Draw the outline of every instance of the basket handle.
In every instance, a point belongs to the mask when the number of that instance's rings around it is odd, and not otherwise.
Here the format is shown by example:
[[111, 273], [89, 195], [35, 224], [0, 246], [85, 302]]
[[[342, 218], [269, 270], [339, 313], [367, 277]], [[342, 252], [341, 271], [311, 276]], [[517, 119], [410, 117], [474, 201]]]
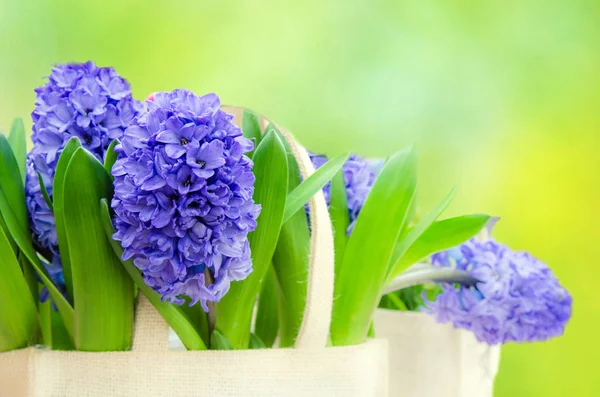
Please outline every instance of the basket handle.
[[[307, 299], [302, 323], [295, 344], [295, 348], [302, 349], [322, 348], [326, 347], [331, 318], [333, 298], [334, 274], [334, 254], [331, 222], [323, 193], [320, 191], [309, 200], [311, 236], [307, 286]], [[134, 333], [133, 350], [140, 351], [163, 351], [167, 349], [168, 343], [168, 328], [166, 323], [144, 296], [140, 294], [136, 311], [136, 323]], [[299, 145], [290, 133], [278, 127], [283, 137], [287, 142], [298, 165], [301, 176], [303, 180], [309, 177], [315, 170], [306, 150]], [[235, 115], [234, 123], [241, 125], [243, 107], [224, 106], [222, 110]], [[268, 122], [265, 118], [260, 118], [264, 129]]]

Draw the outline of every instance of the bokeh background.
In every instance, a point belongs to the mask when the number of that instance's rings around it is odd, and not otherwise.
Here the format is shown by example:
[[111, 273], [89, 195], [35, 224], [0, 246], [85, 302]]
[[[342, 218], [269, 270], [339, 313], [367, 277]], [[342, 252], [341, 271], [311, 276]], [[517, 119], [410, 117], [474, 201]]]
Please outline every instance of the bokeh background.
[[564, 337], [545, 343], [504, 346], [495, 396], [600, 396], [599, 360], [600, 302], [598, 295], [600, 229], [597, 222], [600, 187], [600, 3], [596, 0], [492, 0], [488, 1], [306, 0], [298, 2], [190, 0], [83, 1], [79, 0], [0, 0], [0, 129], [7, 130], [14, 115], [24, 117], [29, 127], [35, 87], [41, 85], [55, 62], [95, 60], [100, 66], [112, 65], [133, 84], [134, 93], [140, 100], [153, 91], [185, 87], [200, 93], [217, 92], [225, 103], [244, 105], [265, 114], [292, 131], [313, 151], [333, 154], [351, 150], [367, 156], [383, 156], [414, 142], [420, 153], [420, 208], [429, 209], [455, 184], [460, 190], [448, 213], [485, 212], [503, 217], [496, 230], [497, 238], [518, 249], [527, 249], [548, 263], [575, 297], [574, 314]]

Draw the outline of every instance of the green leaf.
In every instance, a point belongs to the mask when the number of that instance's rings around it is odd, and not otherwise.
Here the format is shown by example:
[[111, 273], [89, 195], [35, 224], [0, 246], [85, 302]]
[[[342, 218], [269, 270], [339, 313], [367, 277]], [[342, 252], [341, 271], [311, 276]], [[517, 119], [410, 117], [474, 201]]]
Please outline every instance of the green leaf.
[[66, 328], [72, 338], [74, 334], [74, 312], [72, 307], [53, 283], [41, 262], [33, 246], [29, 229], [23, 182], [20, 176], [16, 159], [13, 154], [9, 144], [4, 136], [0, 136], [0, 212], [5, 223], [7, 229], [21, 251], [38, 274], [42, 282], [47, 288], [64, 320]]
[[[14, 213], [18, 217], [18, 221], [22, 224], [28, 225], [28, 222], [23, 181], [17, 159], [10, 144], [5, 137], [0, 135], [0, 186], [3, 190]], [[0, 226], [6, 235], [13, 250], [17, 253], [17, 247], [11, 232], [9, 230], [5, 220], [0, 215]], [[17, 142], [20, 128], [19, 124], [23, 125], [21, 120], [20, 124], [16, 119], [10, 134]]]
[[[242, 117], [242, 131], [244, 136], [254, 142], [254, 146], [256, 149], [261, 140], [262, 133], [259, 119], [257, 115], [248, 110], [244, 109]], [[254, 150], [246, 154], [248, 157], [253, 158]]]
[[45, 186], [42, 176], [39, 172], [37, 173], [38, 177], [38, 183], [44, 199], [47, 205], [52, 212], [53, 210], [53, 205]]
[[80, 141], [76, 136], [69, 139], [62, 152], [57, 163], [53, 184], [53, 199], [55, 222], [64, 279], [68, 297], [71, 302], [73, 302], [73, 293], [71, 264], [69, 248], [64, 221], [64, 189], [65, 173], [73, 155], [77, 149], [81, 147]]
[[421, 284], [436, 282], [458, 283], [466, 285], [475, 285], [479, 280], [471, 276], [469, 272], [450, 268], [437, 267], [427, 264], [418, 264], [390, 281], [385, 287], [383, 293], [386, 294], [402, 289]]
[[408, 265], [404, 265], [399, 262], [406, 252], [414, 243], [437, 219], [447, 207], [454, 196], [456, 190], [454, 187], [443, 200], [440, 204], [424, 217], [411, 229], [397, 243], [392, 256], [388, 270], [388, 280], [398, 277], [405, 270]]
[[32, 296], [37, 306], [39, 302], [39, 284], [35, 270], [26, 257], [26, 256], [19, 252], [18, 259], [24, 276], [27, 283]]
[[25, 347], [35, 339], [37, 334], [37, 308], [10, 243], [4, 231], [0, 229], [0, 352], [12, 350]]
[[408, 307], [406, 305], [399, 297], [392, 293], [391, 293], [382, 297], [382, 301], [381, 302], [380, 307], [388, 309], [404, 311], [408, 311]]
[[480, 214], [471, 214], [447, 219], [435, 222], [415, 241], [397, 263], [398, 268], [405, 268], [433, 254], [456, 246], [466, 241], [474, 236], [484, 228], [491, 216]]
[[[174, 331], [188, 350], [206, 350], [207, 346], [198, 332], [195, 328], [194, 324], [181, 307], [167, 302], [162, 301], [161, 296], [145, 283], [142, 275], [131, 259], [127, 260], [120, 260], [123, 266], [140, 290]], [[107, 237], [115, 254], [118, 258], [122, 258], [123, 254], [123, 250], [119, 242], [112, 238], [115, 232], [112, 223], [107, 200], [103, 199], [100, 203], [104, 230]]]
[[44, 302], [40, 302], [38, 310], [39, 310], [39, 319], [43, 342], [44, 345], [52, 349], [52, 325], [51, 312], [53, 311], [51, 299], [48, 299]]
[[409, 210], [415, 195], [416, 185], [416, 161], [414, 151], [410, 148], [393, 155], [385, 165], [376, 180], [361, 211], [347, 245], [342, 264], [335, 282], [335, 286], [331, 333], [332, 341], [334, 346], [359, 344], [365, 340], [375, 310], [381, 297], [382, 288], [386, 278], [388, 265], [396, 242], [409, 221]]
[[185, 302], [182, 306], [178, 306], [187, 318], [194, 328], [199, 335], [201, 336], [202, 340], [207, 347], [210, 343], [208, 312], [207, 314], [199, 303], [192, 306], [188, 306], [191, 302], [190, 298], [186, 296], [182, 296]]
[[284, 223], [292, 217], [295, 213], [304, 208], [305, 204], [334, 177], [336, 173], [341, 170], [349, 155], [345, 154], [337, 157], [327, 162], [317, 170], [290, 193], [289, 193], [287, 198], [283, 221]]
[[70, 351], [75, 350], [75, 346], [66, 329], [62, 318], [58, 312], [56, 312], [51, 306], [50, 311], [50, 318], [52, 330], [52, 349], [57, 350]]
[[117, 159], [118, 155], [115, 151], [115, 146], [120, 143], [117, 139], [114, 139], [109, 145], [109, 146], [106, 151], [105, 156], [104, 163], [104, 167], [107, 172], [112, 180], [114, 180], [114, 177], [112, 175], [112, 168]]
[[275, 341], [278, 331], [279, 325], [277, 299], [277, 282], [273, 268], [270, 267], [263, 282], [263, 286], [259, 295], [257, 312], [255, 326], [255, 333], [263, 342], [266, 347], [272, 347]]
[[216, 319], [216, 328], [228, 338], [235, 349], [247, 349], [249, 341], [251, 324], [255, 300], [260, 290], [262, 282], [270, 265], [277, 242], [281, 228], [288, 184], [288, 165], [284, 146], [277, 134], [273, 131], [269, 131], [258, 146], [254, 155], [254, 173], [256, 177], [254, 197], [254, 201], [262, 207], [256, 230], [248, 235], [252, 255], [253, 269], [252, 273], [244, 280], [232, 283], [230, 290], [215, 307]]
[[0, 184], [5, 196], [10, 204], [10, 206], [20, 225], [28, 225], [28, 218], [26, 206], [24, 187], [17, 161], [6, 137], [0, 134]]
[[26, 155], [27, 155], [25, 130], [22, 118], [15, 118], [12, 125], [8, 139], [10, 145], [15, 156], [18, 166], [20, 172], [22, 183], [25, 183], [26, 171]]
[[53, 350], [62, 350], [69, 351], [74, 350], [73, 342], [71, 341], [65, 328], [61, 316], [53, 308], [51, 299], [47, 299], [45, 303], [40, 303], [39, 308], [39, 315], [43, 338], [43, 344]]
[[7, 226], [14, 238], [21, 251], [26, 257], [29, 263], [33, 266], [41, 281], [48, 290], [51, 297], [63, 318], [66, 328], [70, 337], [74, 338], [74, 311], [72, 307], [52, 281], [49, 276], [45, 268], [42, 264], [33, 247], [29, 230], [29, 226], [26, 230], [19, 224], [14, 214], [2, 189], [0, 189], [0, 210], [6, 221]]
[[74, 300], [77, 308], [75, 312], [75, 346], [80, 351], [124, 351], [131, 347], [133, 328], [133, 284], [115, 255], [105, 234], [100, 208], [100, 200], [104, 198], [108, 199], [112, 197], [112, 183], [108, 174], [101, 163], [90, 153], [82, 148], [78, 148], [73, 155], [65, 173], [64, 186], [64, 206], [63, 213], [71, 264]]
[[[278, 288], [279, 328], [279, 347], [289, 347], [294, 345], [302, 322], [306, 302], [308, 275], [308, 267], [310, 251], [310, 234], [306, 212], [299, 211], [282, 226], [273, 259], [273, 267], [275, 271]], [[282, 138], [286, 151], [288, 166], [288, 192], [294, 190], [301, 182], [300, 173], [297, 162], [287, 142]]]
[[267, 347], [260, 337], [253, 333], [250, 335], [250, 339], [249, 348], [252, 349], [263, 349], [267, 348]]
[[350, 223], [347, 199], [347, 195], [343, 170], [340, 170], [333, 178], [331, 184], [331, 190], [329, 211], [332, 223], [334, 239], [335, 265], [335, 271], [336, 277], [339, 272], [340, 267], [343, 260], [348, 239], [347, 230]]
[[216, 329], [212, 332], [211, 337], [211, 350], [233, 350], [233, 348], [232, 344], [228, 338]]

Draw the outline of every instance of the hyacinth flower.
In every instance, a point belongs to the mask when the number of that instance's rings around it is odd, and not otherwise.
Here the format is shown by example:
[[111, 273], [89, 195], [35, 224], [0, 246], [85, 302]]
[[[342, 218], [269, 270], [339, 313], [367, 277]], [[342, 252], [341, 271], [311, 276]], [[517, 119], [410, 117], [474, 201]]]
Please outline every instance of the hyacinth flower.
[[27, 173], [25, 185], [26, 197], [31, 229], [38, 249], [48, 261], [47, 270], [55, 283], [63, 288], [66, 280], [68, 292], [72, 300], [70, 273], [68, 262], [64, 270], [61, 261], [69, 261], [68, 255], [60, 255], [59, 248], [62, 226], [57, 230], [55, 215], [47, 201], [53, 199], [54, 179], [59, 158], [70, 138], [77, 137], [83, 147], [95, 156], [98, 160], [102, 161], [111, 142], [122, 137], [125, 129], [141, 110], [141, 104], [133, 99], [130, 86], [113, 68], [96, 66], [92, 61], [87, 63], [58, 65], [53, 68], [46, 84], [36, 89], [36, 98], [35, 107], [31, 115], [33, 122], [33, 132], [31, 136], [33, 147], [27, 156]]
[[244, 154], [252, 150], [253, 145], [232, 122], [232, 116], [221, 110], [219, 98], [214, 93], [200, 97], [187, 90], [177, 90], [170, 93], [156, 93], [152, 101], [147, 101], [148, 111], [136, 118], [125, 132], [121, 145], [117, 146], [118, 159], [112, 169], [115, 191], [111, 205], [115, 213], [115, 239], [121, 242], [124, 251], [122, 259], [133, 259], [133, 263], [142, 271], [144, 281], [169, 302], [184, 304], [184, 297], [189, 297], [191, 306], [198, 303], [208, 312], [208, 302], [217, 302], [226, 294], [232, 281], [243, 280], [252, 270], [248, 233], [256, 229], [260, 207], [253, 202], [255, 176], [252, 172], [253, 162]]
[[220, 109], [220, 99], [214, 94], [198, 96], [187, 90], [154, 93], [147, 100], [147, 112], [137, 117], [125, 133], [120, 145], [115, 148], [118, 158], [112, 169], [115, 191], [111, 206], [114, 213], [111, 224], [108, 206], [104, 202], [105, 230], [117, 243], [113, 248], [140, 289], [171, 326], [187, 349], [243, 349], [266, 346], [255, 334], [251, 334], [251, 324], [257, 295], [269, 269], [282, 224], [300, 210], [312, 195], [321, 189], [342, 166], [340, 159], [325, 166], [288, 194], [288, 160], [283, 137], [272, 124], [263, 131], [254, 114], [244, 110], [241, 130], [233, 122], [233, 116]]
[[[346, 231], [348, 235], [351, 233], [361, 209], [374, 182], [376, 176], [368, 161], [361, 157], [353, 154], [348, 159], [342, 168], [343, 174], [343, 182], [346, 194], [346, 198], [349, 220], [349, 225]], [[327, 156], [310, 154], [311, 160], [316, 169], [317, 169], [327, 162]], [[331, 183], [329, 183], [322, 189], [328, 206], [331, 204]]]
[[528, 342], [541, 341], [562, 335], [572, 312], [572, 298], [568, 292], [559, 282], [548, 266], [528, 253], [515, 251], [491, 239], [486, 241], [473, 239], [457, 247], [433, 255], [431, 261], [434, 266], [444, 268], [454, 268], [467, 271], [480, 282], [473, 286], [442, 284], [441, 293], [431, 300], [426, 300], [424, 310], [434, 316], [437, 322], [452, 323], [455, 327], [471, 331], [479, 341], [492, 345], [514, 342]]

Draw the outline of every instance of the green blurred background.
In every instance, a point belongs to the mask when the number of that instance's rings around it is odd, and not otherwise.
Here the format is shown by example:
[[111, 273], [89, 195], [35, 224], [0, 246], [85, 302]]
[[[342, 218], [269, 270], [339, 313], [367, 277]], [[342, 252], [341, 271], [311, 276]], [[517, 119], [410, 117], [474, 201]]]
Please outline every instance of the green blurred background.
[[503, 217], [495, 236], [515, 248], [528, 250], [548, 262], [574, 297], [574, 315], [564, 337], [545, 343], [504, 346], [495, 396], [600, 396], [599, 359], [600, 299], [596, 296], [600, 231], [595, 220], [600, 189], [600, 2], [596, 0], [444, 1], [362, 0], [342, 1], [306, 0], [299, 2], [184, 0], [160, 1], [0, 0], [0, 125], [6, 132], [13, 116], [23, 116], [28, 124], [35, 96], [32, 89], [42, 84], [53, 63], [93, 59], [101, 66], [113, 66], [132, 83], [135, 95], [141, 99], [153, 91], [186, 87], [200, 93], [217, 92], [225, 103], [245, 105], [265, 114], [295, 133], [309, 149], [332, 154], [350, 150], [368, 156], [383, 156], [414, 142], [420, 151], [421, 209], [430, 209], [455, 184], [460, 190], [448, 214], [485, 212]]

